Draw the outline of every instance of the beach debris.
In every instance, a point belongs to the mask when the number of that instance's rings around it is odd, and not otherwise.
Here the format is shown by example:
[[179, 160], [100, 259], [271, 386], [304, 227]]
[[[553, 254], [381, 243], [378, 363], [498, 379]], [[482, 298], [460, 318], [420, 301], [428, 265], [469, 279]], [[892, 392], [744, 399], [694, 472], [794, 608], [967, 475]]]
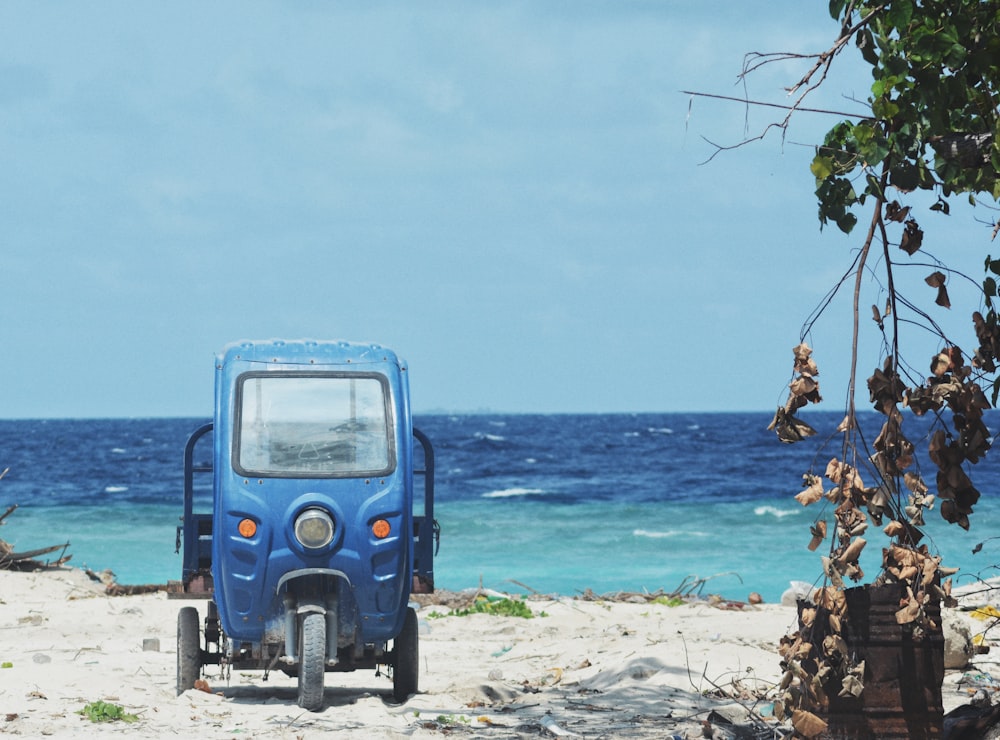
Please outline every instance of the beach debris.
[[959, 706], [947, 713], [944, 717], [943, 728], [944, 732], [943, 737], [947, 740], [977, 740], [986, 736], [988, 731], [1000, 725], [1000, 704], [994, 705], [989, 693], [981, 688], [973, 695], [968, 704]]
[[[66, 549], [70, 546], [69, 542], [61, 544], [19, 552], [14, 552], [14, 546], [0, 538], [0, 569], [19, 571], [37, 571], [61, 566], [70, 560], [72, 556], [65, 553]], [[0, 516], [0, 525], [7, 524], [6, 520], [19, 506], [15, 504], [8, 507], [6, 511]], [[61, 555], [52, 561], [47, 561], [38, 560], [41, 556], [61, 551]], [[5, 469], [0, 475], [1, 479], [9, 469]]]
[[559, 726], [551, 716], [551, 715], [547, 713], [541, 717], [541, 725], [550, 733], [558, 737], [581, 737], [581, 735], [563, 728]]
[[106, 569], [98, 573], [90, 569], [85, 569], [86, 575], [93, 581], [103, 584], [105, 588], [105, 594], [109, 596], [125, 596], [138, 595], [168, 590], [168, 584], [124, 585], [117, 583], [117, 576], [112, 570]]
[[[706, 577], [691, 575], [685, 577], [679, 586], [669, 592], [662, 589], [651, 592], [618, 591], [599, 594], [588, 588], [578, 592], [576, 598], [583, 601], [627, 603], [644, 603], [657, 604], [674, 607], [696, 602], [724, 609], [734, 609], [746, 607], [749, 603], [727, 600], [718, 595], [702, 593], [709, 580], [725, 576], [734, 576], [742, 585], [743, 581], [737, 572], [725, 572]], [[755, 605], [750, 601], [749, 606]]]

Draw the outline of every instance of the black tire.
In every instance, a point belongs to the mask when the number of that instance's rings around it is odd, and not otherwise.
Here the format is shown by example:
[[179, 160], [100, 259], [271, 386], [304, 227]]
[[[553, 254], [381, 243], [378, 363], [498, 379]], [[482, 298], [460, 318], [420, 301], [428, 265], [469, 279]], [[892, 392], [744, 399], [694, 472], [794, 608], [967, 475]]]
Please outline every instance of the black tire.
[[419, 667], [419, 645], [417, 616], [414, 608], [408, 608], [402, 630], [394, 641], [393, 656], [393, 696], [395, 701], [400, 703], [404, 702], [412, 695], [418, 693]]
[[201, 658], [199, 616], [196, 608], [189, 606], [180, 609], [178, 616], [177, 639], [177, 691], [178, 695], [185, 691], [193, 688], [201, 673]]
[[298, 705], [309, 711], [320, 711], [323, 706], [324, 683], [326, 652], [326, 615], [319, 613], [306, 613], [301, 622], [299, 641], [300, 645], [298, 671]]

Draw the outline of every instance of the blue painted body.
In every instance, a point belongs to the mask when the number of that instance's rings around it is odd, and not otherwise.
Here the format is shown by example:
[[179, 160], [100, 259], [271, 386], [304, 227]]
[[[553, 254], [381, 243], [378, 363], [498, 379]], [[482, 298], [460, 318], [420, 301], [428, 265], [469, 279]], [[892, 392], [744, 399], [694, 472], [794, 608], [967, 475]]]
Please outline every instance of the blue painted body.
[[[406, 368], [393, 352], [378, 346], [339, 342], [271, 341], [233, 343], [217, 356], [213, 456], [214, 468], [212, 562], [215, 600], [224, 633], [237, 642], [259, 643], [268, 632], [280, 632], [284, 617], [284, 594], [317, 573], [331, 603], [336, 603], [343, 642], [376, 643], [394, 639], [401, 629], [410, 593], [413, 568], [413, 435]], [[290, 474], [245, 470], [237, 434], [247, 400], [241, 401], [241, 386], [248, 395], [259, 379], [302, 378], [358, 379], [385, 391], [385, 419], [390, 458], [370, 470], [328, 473], [305, 470]], [[317, 506], [329, 511], [336, 525], [332, 542], [313, 552], [302, 546], [293, 535], [293, 522], [304, 509]], [[378, 518], [388, 521], [392, 530], [388, 538], [376, 539], [371, 526]], [[257, 525], [253, 536], [244, 536], [238, 529], [241, 520], [250, 519]]]

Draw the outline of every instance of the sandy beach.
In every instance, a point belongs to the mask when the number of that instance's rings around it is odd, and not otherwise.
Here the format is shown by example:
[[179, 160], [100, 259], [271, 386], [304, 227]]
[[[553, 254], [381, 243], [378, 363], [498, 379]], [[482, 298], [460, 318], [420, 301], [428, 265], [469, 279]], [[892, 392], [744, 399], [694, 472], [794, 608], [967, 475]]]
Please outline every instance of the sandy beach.
[[[80, 570], [64, 568], [34, 573], [0, 572], [0, 733], [30, 737], [104, 737], [112, 735], [284, 738], [427, 738], [451, 735], [476, 738], [559, 737], [616, 738], [703, 737], [704, 722], [714, 715], [716, 736], [725, 738], [725, 720], [744, 722], [750, 709], [765, 718], [771, 714], [768, 692], [781, 677], [776, 645], [784, 632], [795, 628], [795, 609], [775, 604], [711, 603], [705, 599], [677, 605], [563, 598], [529, 600], [533, 619], [488, 615], [446, 616], [450, 606], [430, 603], [419, 608], [421, 664], [420, 693], [403, 704], [391, 703], [391, 681], [370, 671], [327, 675], [324, 711], [312, 714], [297, 707], [295, 681], [276, 671], [265, 684], [262, 672], [222, 676], [214, 666], [206, 675], [209, 691], [191, 690], [176, 696], [176, 618], [179, 607], [193, 602], [168, 599], [165, 592], [112, 597]], [[120, 707], [137, 720], [95, 723], [79, 712], [99, 700]], [[967, 701], [968, 693], [956, 683], [962, 672], [950, 671], [944, 686], [945, 710]]]

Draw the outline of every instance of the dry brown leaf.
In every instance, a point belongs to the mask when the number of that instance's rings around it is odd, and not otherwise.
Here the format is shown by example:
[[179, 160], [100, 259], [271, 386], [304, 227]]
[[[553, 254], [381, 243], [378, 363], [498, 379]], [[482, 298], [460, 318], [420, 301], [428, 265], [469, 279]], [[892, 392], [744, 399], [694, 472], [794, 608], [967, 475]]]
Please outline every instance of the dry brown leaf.
[[928, 488], [927, 486], [919, 475], [911, 472], [909, 472], [904, 474], [904, 483], [911, 492], [923, 494], [927, 492]]
[[804, 506], [809, 505], [818, 501], [823, 497], [823, 485], [822, 480], [819, 476], [809, 475], [804, 475], [803, 482], [807, 484], [807, 488], [795, 495], [795, 499]]
[[828, 586], [814, 590], [812, 597], [812, 602], [818, 606], [825, 608], [830, 612], [839, 616], [846, 613], [846, 598], [841, 590], [835, 587]]
[[857, 561], [862, 551], [867, 543], [865, 539], [857, 536], [844, 551], [840, 558], [844, 563], [848, 563]]
[[920, 249], [922, 244], [923, 232], [912, 218], [905, 222], [905, 227], [904, 232], [901, 238], [900, 248], [911, 256]]
[[835, 662], [848, 655], [848, 648], [845, 640], [838, 634], [832, 634], [825, 637], [823, 643], [823, 651], [825, 655], [835, 659]]
[[808, 546], [809, 551], [815, 551], [825, 539], [827, 534], [827, 522], [824, 520], [819, 520], [810, 527], [812, 538]]
[[941, 352], [932, 359], [930, 369], [933, 375], [939, 378], [947, 374], [951, 366], [951, 359], [947, 352]]
[[814, 738], [825, 732], [828, 726], [827, 723], [811, 712], [799, 709], [795, 709], [792, 713], [792, 724], [796, 731], [806, 738]]
[[925, 282], [931, 287], [939, 287], [945, 284], [946, 280], [946, 276], [940, 271], [936, 271], [925, 277]]
[[856, 698], [860, 696], [864, 688], [863, 682], [856, 676], [849, 674], [842, 679], [842, 687], [839, 693], [839, 697], [846, 697], [851, 696]]
[[906, 531], [906, 527], [899, 521], [894, 520], [889, 522], [883, 530], [887, 537], [895, 537]]
[[911, 206], [902, 207], [897, 201], [892, 201], [886, 204], [886, 208], [885, 215], [888, 220], [900, 223], [904, 222], [908, 217]]

